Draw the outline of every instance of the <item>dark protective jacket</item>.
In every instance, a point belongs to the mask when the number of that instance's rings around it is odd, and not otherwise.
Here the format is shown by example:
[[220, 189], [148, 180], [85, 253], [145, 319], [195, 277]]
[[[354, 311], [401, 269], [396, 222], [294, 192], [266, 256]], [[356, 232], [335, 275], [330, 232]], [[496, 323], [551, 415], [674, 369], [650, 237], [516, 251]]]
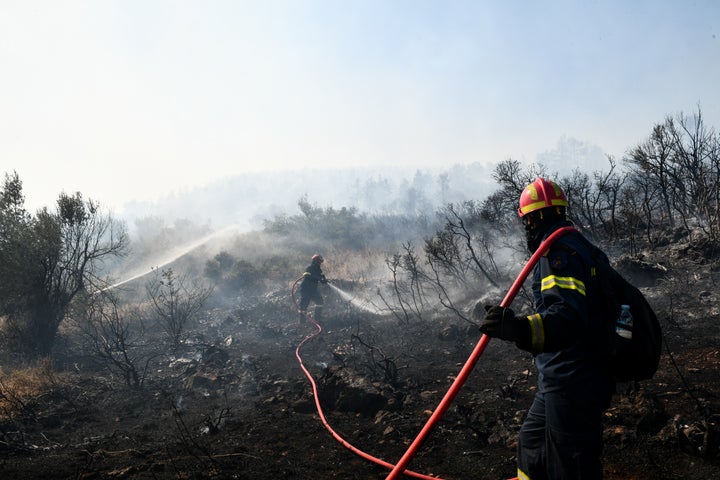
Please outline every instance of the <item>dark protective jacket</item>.
[[[609, 262], [602, 251], [596, 259], [589, 243], [579, 232], [570, 232], [558, 238], [533, 269], [532, 289], [536, 313], [528, 316], [531, 326], [532, 351], [537, 354], [535, 360], [539, 375], [539, 387], [541, 391], [552, 391], [588, 382], [605, 384], [609, 390], [615, 387], [606, 370], [602, 353], [603, 323], [606, 310], [601, 303], [597, 278], [596, 261]], [[571, 224], [565, 220], [549, 229], [546, 236], [559, 228]]]
[[305, 270], [303, 274], [303, 279], [300, 285], [300, 292], [309, 293], [318, 289], [318, 283], [325, 283], [326, 279], [319, 263], [311, 263]]

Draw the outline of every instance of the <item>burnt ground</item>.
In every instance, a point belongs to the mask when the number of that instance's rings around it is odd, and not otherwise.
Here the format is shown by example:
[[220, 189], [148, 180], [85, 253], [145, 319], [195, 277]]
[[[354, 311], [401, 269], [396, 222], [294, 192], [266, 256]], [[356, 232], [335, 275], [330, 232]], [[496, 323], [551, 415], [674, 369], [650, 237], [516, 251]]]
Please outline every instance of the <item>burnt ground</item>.
[[[228, 310], [217, 309], [206, 315], [183, 350], [154, 359], [142, 388], [131, 388], [79, 357], [59, 356], [43, 392], [22, 400], [20, 409], [4, 411], [0, 425], [0, 476], [4, 479], [302, 479], [313, 478], [384, 479], [389, 471], [355, 454], [330, 435], [317, 415], [311, 388], [295, 356], [296, 346], [317, 329], [311, 324], [299, 324], [288, 289], [263, 297], [256, 305]], [[404, 454], [468, 357], [478, 338], [477, 328], [456, 319], [431, 318], [404, 323], [393, 317], [360, 312], [326, 289], [327, 304], [322, 333], [301, 347], [302, 360], [318, 383], [319, 398], [330, 425], [349, 443], [375, 457], [394, 463]], [[718, 274], [712, 266], [689, 264], [647, 290], [664, 328], [666, 347], [657, 376], [638, 385], [621, 384], [605, 419], [605, 479], [665, 479], [720, 478], [720, 350]], [[492, 341], [458, 396], [409, 466], [412, 470], [446, 479], [507, 479], [515, 476], [514, 451], [517, 431], [534, 392], [536, 379], [531, 357], [503, 341]]]

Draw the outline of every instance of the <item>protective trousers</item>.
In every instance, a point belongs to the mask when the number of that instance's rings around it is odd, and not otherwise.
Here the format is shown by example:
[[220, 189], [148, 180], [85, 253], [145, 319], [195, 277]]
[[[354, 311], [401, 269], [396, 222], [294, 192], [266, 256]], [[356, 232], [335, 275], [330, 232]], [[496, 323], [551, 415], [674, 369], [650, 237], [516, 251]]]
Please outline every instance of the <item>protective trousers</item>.
[[301, 289], [300, 294], [299, 309], [306, 312], [311, 301], [322, 310], [322, 305], [324, 304], [324, 300], [322, 296], [316, 287], [314, 288]]
[[518, 456], [518, 476], [520, 480], [597, 480], [602, 478], [602, 413], [608, 407], [611, 394], [606, 392], [598, 393], [596, 388], [584, 389], [574, 387], [571, 391], [561, 390], [537, 393], [519, 433]]

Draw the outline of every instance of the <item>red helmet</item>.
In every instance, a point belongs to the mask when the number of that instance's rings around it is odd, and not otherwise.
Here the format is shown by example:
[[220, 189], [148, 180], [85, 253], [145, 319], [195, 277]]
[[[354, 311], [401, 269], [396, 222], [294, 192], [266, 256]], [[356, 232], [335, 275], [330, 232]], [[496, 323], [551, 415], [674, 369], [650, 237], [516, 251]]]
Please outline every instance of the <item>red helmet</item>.
[[324, 259], [320, 254], [316, 254], [314, 255], [313, 255], [311, 260], [313, 264], [314, 263], [321, 263], [325, 260]]
[[527, 186], [521, 194], [519, 204], [518, 215], [521, 217], [531, 212], [544, 208], [556, 206], [567, 207], [569, 204], [563, 190], [554, 182], [538, 177], [535, 181]]

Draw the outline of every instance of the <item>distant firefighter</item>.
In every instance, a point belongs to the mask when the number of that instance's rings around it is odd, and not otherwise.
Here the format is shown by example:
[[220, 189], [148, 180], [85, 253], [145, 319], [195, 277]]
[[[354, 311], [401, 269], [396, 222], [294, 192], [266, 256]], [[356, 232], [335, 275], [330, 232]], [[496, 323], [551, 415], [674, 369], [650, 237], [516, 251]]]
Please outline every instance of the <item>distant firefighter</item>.
[[304, 271], [302, 281], [300, 285], [300, 298], [299, 302], [300, 314], [300, 322], [305, 322], [305, 313], [311, 301], [315, 304], [314, 318], [318, 320], [321, 318], [324, 300], [319, 290], [319, 283], [326, 284], [327, 280], [321, 269], [321, 265], [324, 261], [323, 257], [319, 254], [312, 255], [311, 263]]

